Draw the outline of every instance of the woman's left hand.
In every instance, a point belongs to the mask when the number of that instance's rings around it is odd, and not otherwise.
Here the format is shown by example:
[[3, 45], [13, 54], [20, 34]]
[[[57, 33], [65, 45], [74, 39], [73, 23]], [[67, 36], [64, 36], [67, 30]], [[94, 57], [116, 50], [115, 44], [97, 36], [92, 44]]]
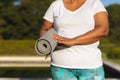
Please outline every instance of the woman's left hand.
[[63, 37], [59, 35], [55, 34], [53, 34], [51, 35], [53, 39], [55, 39], [58, 43], [63, 44], [68, 46], [72, 46], [75, 45], [75, 41], [74, 38], [69, 38]]

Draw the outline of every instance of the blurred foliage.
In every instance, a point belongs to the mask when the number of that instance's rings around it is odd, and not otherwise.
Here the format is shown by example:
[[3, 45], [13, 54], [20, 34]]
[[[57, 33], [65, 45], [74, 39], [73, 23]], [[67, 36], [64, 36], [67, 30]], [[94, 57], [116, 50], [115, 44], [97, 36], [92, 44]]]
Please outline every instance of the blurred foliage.
[[109, 17], [110, 31], [110, 35], [108, 36], [111, 41], [114, 42], [119, 42], [120, 40], [120, 4], [114, 4], [112, 5], [111, 5], [106, 8], [109, 14], [109, 16], [107, 17]]
[[109, 51], [108, 56], [108, 58], [113, 59], [120, 59], [120, 47], [117, 47], [113, 48]]
[[[12, 2], [15, 0], [0, 0], [0, 39], [37, 39], [39, 37], [38, 33], [43, 20], [42, 18], [45, 12], [49, 6], [52, 1], [55, 1], [53, 0], [21, 0], [21, 4], [20, 5], [16, 5]], [[118, 4], [114, 4], [106, 7], [107, 10], [109, 14], [109, 18], [110, 28], [110, 33], [108, 37], [107, 38], [108, 40], [109, 38], [110, 42], [119, 42], [120, 40], [120, 32], [120, 5]]]
[[13, 4], [13, 0], [0, 0], [0, 38], [5, 39], [36, 39], [38, 37], [38, 33], [40, 28], [40, 26], [42, 22], [42, 18], [46, 10], [52, 1], [53, 0], [21, 0], [21, 5], [15, 5]]

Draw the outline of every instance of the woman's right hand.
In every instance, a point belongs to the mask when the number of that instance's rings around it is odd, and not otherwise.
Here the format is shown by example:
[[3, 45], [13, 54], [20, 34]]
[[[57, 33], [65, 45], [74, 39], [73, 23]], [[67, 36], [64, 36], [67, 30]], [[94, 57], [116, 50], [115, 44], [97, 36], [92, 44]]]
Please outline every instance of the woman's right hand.
[[75, 41], [74, 38], [69, 38], [63, 37], [59, 35], [55, 34], [52, 34], [51, 37], [57, 41], [55, 42], [61, 43], [59, 44], [63, 44], [67, 46], [71, 46], [75, 45]]

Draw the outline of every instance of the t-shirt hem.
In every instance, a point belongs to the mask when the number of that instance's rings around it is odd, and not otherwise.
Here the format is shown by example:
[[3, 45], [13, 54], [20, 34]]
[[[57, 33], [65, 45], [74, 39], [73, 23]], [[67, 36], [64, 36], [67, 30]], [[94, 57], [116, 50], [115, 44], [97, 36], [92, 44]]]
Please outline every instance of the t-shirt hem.
[[99, 65], [93, 66], [86, 66], [88, 67], [84, 66], [68, 66], [60, 65], [52, 63], [51, 64], [51, 65], [59, 67], [67, 68], [76, 69], [92, 69], [97, 68], [103, 66], [103, 63]]
[[94, 13], [94, 17], [97, 13], [103, 12], [106, 12], [107, 14], [109, 13], [105, 10], [100, 10], [102, 11], [98, 11]]
[[50, 19], [45, 17], [42, 18], [44, 19], [51, 22], [52, 23], [54, 22]]

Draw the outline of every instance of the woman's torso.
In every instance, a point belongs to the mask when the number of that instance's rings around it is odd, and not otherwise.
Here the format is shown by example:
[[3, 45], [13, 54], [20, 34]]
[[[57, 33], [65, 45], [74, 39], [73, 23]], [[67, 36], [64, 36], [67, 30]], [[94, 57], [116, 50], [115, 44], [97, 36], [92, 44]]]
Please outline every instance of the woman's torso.
[[[95, 23], [94, 19], [94, 15], [92, 7], [94, 0], [87, 0], [77, 9], [73, 11], [68, 10], [64, 5], [63, 1], [62, 0], [58, 0], [53, 3], [54, 7], [53, 6], [54, 12], [54, 27], [58, 34], [64, 37], [71, 38], [81, 35], [85, 33], [94, 29]], [[51, 55], [51, 64], [56, 66], [70, 68], [93, 68], [98, 67], [102, 65], [101, 54], [101, 52], [98, 47], [99, 43], [99, 41], [96, 42], [91, 44], [85, 45], [77, 45], [67, 48], [60, 50], [54, 51]]]

